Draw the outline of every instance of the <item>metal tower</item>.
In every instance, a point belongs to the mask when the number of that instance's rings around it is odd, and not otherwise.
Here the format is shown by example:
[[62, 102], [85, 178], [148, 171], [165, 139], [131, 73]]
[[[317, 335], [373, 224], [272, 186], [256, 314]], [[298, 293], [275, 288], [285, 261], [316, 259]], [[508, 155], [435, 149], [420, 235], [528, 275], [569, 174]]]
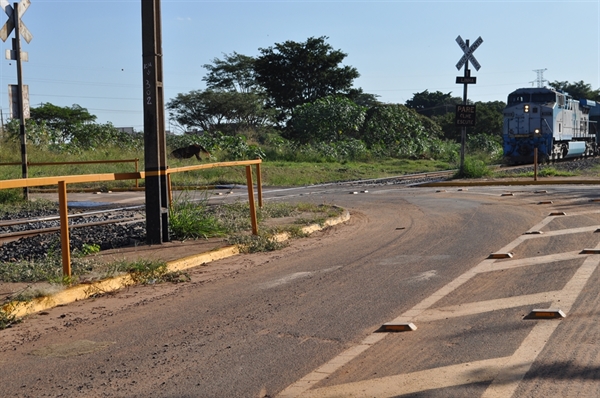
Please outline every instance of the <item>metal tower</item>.
[[543, 78], [543, 73], [548, 69], [547, 68], [543, 69], [532, 70], [537, 73], [537, 78], [536, 80], [531, 82], [533, 86], [533, 83], [537, 83], [537, 87], [540, 88], [544, 87], [544, 83], [548, 81]]

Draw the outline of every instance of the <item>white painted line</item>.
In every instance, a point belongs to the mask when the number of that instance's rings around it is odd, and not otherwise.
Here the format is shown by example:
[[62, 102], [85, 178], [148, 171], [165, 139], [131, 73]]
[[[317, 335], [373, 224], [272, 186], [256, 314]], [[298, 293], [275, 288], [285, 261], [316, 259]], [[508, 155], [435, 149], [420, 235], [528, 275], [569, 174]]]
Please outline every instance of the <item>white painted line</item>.
[[[506, 369], [511, 369], [511, 371], [502, 373], [492, 383], [481, 398], [500, 398], [511, 397], [518, 387], [521, 381], [539, 354], [547, 343], [551, 335], [561, 322], [552, 321], [548, 322], [544, 321], [537, 324], [510, 359], [506, 365]], [[590, 256], [583, 263], [563, 289], [560, 298], [560, 303], [557, 299], [552, 303], [551, 307], [556, 307], [560, 305], [564, 311], [568, 313], [589, 279], [598, 266], [599, 262], [595, 257]]]
[[324, 365], [304, 377], [295, 383], [285, 389], [276, 396], [279, 398], [291, 398], [298, 397], [311, 387], [327, 377], [331, 374], [336, 371], [356, 357], [361, 354], [373, 345], [382, 340], [388, 334], [372, 334], [363, 340], [359, 345], [352, 347], [340, 354]]
[[[282, 398], [305, 397], [338, 397], [342, 396], [363, 397], [391, 397], [416, 392], [493, 380], [482, 397], [489, 398], [510, 398], [560, 322], [539, 322], [532, 330], [512, 356], [431, 369], [424, 371], [375, 379], [312, 390], [310, 388], [336, 371], [375, 344], [385, 338], [387, 334], [373, 334], [364, 339], [360, 344], [347, 350], [316, 370], [307, 375], [281, 392], [278, 396]], [[568, 252], [533, 258], [513, 260], [496, 263], [495, 259], [484, 260], [449, 283], [389, 323], [413, 322], [416, 318], [421, 322], [480, 313], [530, 304], [552, 301], [551, 307], [559, 306], [568, 312], [585, 285], [599, 264], [598, 258], [592, 255], [588, 257], [561, 291], [554, 291], [522, 296], [499, 299], [434, 309], [430, 309], [435, 303], [461, 286], [479, 273], [546, 263], [582, 257], [578, 252]], [[540, 237], [533, 235], [521, 235], [497, 252], [510, 252], [528, 239]], [[555, 231], [557, 235], [585, 232], [593, 227], [586, 227]], [[540, 230], [556, 217], [550, 215], [529, 230]], [[600, 211], [580, 213], [600, 213]]]
[[526, 235], [530, 239], [541, 238], [553, 236], [558, 236], [578, 233], [593, 232], [600, 227], [597, 224], [596, 226], [584, 227], [575, 228], [558, 230], [552, 231], [547, 231], [542, 235]]
[[308, 391], [301, 396], [305, 398], [325, 398], [342, 397], [365, 398], [387, 398], [430, 390], [489, 381], [493, 380], [504, 368], [509, 358], [497, 358], [449, 366], [409, 373], [322, 388]]
[[580, 251], [571, 251], [573, 252], [568, 252], [537, 257], [532, 257], [520, 259], [497, 262], [490, 264], [481, 264], [475, 268], [476, 272], [481, 273], [491, 272], [529, 266], [576, 259], [582, 259], [584, 258]]
[[481, 398], [503, 398], [512, 397], [519, 384], [556, 328], [560, 325], [560, 322], [549, 322], [545, 321], [539, 323], [535, 326], [516, 351], [503, 365], [503, 371], [498, 373], [498, 375], [484, 393]]
[[526, 295], [490, 300], [458, 305], [426, 310], [418, 316], [414, 318], [415, 322], [428, 322], [477, 314], [506, 309], [528, 305], [532, 305], [547, 302], [553, 302], [560, 298], [561, 291], [551, 291], [534, 294]]

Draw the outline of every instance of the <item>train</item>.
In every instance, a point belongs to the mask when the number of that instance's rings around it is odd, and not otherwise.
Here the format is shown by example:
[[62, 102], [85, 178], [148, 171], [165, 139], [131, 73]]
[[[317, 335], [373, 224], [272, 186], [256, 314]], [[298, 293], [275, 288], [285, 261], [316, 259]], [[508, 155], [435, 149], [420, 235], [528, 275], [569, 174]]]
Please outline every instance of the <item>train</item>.
[[503, 152], [506, 162], [512, 164], [532, 163], [534, 159], [534, 152], [537, 147], [539, 163], [563, 159], [596, 156], [600, 154], [600, 135], [598, 131], [598, 123], [600, 119], [600, 103], [585, 99], [574, 99], [566, 93], [552, 88], [541, 87], [537, 88], [521, 88], [509, 93], [507, 100], [507, 104], [503, 111]]

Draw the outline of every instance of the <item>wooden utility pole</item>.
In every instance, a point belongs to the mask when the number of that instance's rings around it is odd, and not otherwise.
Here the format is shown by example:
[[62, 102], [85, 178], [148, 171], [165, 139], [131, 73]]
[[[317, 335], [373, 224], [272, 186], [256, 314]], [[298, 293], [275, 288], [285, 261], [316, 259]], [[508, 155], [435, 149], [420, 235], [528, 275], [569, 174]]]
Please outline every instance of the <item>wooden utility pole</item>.
[[164, 124], [164, 105], [162, 59], [161, 16], [160, 18], [160, 0], [142, 0], [141, 8], [142, 14], [143, 99], [144, 103], [144, 147], [146, 176], [145, 181], [146, 217], [147, 244], [159, 244], [169, 241], [168, 226], [168, 189], [166, 175], [166, 138]]

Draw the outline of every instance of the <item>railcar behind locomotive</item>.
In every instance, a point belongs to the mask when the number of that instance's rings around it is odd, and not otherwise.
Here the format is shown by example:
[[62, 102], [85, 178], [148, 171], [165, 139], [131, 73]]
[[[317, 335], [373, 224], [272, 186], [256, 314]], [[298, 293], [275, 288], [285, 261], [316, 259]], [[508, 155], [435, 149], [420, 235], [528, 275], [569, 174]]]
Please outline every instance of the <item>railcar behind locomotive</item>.
[[575, 100], [566, 93], [549, 88], [521, 88], [509, 94], [506, 106], [504, 110], [503, 141], [504, 156], [511, 163], [532, 163], [534, 158], [534, 148], [538, 148], [538, 158], [540, 162], [574, 157], [595, 156], [599, 154], [597, 121], [592, 120], [600, 116], [600, 104], [590, 100]]

